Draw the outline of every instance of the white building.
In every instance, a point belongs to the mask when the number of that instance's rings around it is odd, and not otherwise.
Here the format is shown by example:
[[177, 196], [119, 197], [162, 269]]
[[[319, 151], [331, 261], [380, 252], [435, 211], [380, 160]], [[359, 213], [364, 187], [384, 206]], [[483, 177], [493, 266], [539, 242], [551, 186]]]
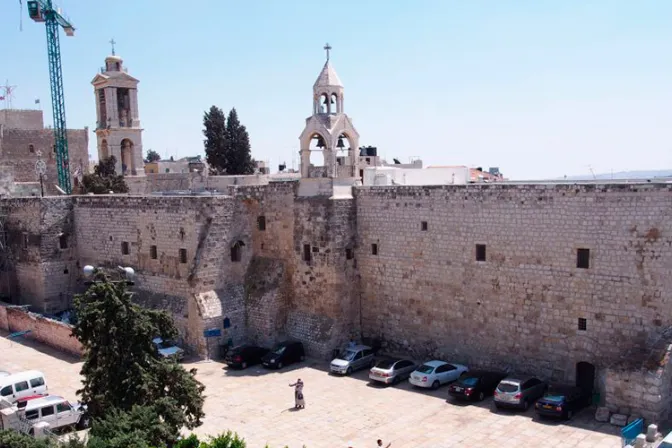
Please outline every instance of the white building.
[[364, 167], [363, 186], [410, 185], [449, 185], [453, 184], [460, 185], [467, 184], [470, 179], [470, 171], [468, 167], [464, 166], [455, 166], [420, 168], [398, 168], [393, 166]]

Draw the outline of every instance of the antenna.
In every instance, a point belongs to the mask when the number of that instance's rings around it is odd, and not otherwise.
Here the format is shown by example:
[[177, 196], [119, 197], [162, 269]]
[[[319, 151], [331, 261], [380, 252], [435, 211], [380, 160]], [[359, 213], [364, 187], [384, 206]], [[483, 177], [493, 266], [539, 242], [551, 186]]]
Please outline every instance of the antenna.
[[588, 165], [588, 170], [589, 168], [590, 172], [593, 177], [593, 179], [596, 179], [596, 176], [593, 169], [591, 165]]
[[0, 90], [2, 90], [2, 95], [0, 95], [0, 100], [5, 100], [5, 109], [12, 109], [12, 105], [13, 93], [17, 86], [10, 86], [7, 79], [4, 86], [0, 86]]

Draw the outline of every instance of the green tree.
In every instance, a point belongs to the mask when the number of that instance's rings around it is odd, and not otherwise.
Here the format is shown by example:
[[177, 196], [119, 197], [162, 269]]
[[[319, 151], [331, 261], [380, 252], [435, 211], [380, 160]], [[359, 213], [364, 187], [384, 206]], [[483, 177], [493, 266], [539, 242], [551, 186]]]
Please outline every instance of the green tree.
[[204, 140], [206, 160], [209, 166], [210, 174], [220, 175], [227, 173], [228, 163], [227, 159], [230, 147], [228, 139], [225, 115], [221, 109], [213, 105], [204, 115], [204, 132], [205, 140]]
[[200, 425], [203, 416], [204, 386], [195, 379], [196, 369], [187, 371], [175, 361], [162, 359], [152, 341], [157, 336], [171, 340], [178, 334], [172, 319], [166, 312], [147, 309], [133, 303], [124, 282], [112, 282], [100, 272], [96, 274], [96, 280], [84, 294], [75, 296], [74, 307], [76, 319], [72, 334], [82, 343], [84, 350], [84, 362], [82, 370], [84, 388], [78, 391], [86, 404], [94, 423], [115, 410], [134, 413], [134, 406], [151, 407], [151, 412], [143, 410], [143, 420], [133, 413], [133, 417], [143, 422], [155, 416], [156, 430], [160, 435], [149, 440], [153, 442], [159, 439], [171, 444], [177, 437], [182, 426], [192, 429]]
[[248, 133], [245, 126], [241, 125], [235, 107], [229, 113], [226, 124], [227, 134], [230, 146], [227, 161], [227, 174], [236, 175], [253, 174], [255, 169], [255, 163], [251, 156], [251, 151]]
[[158, 161], [162, 160], [161, 159], [161, 157], [159, 153], [151, 149], [149, 149], [146, 156], [146, 162], [150, 163]]
[[16, 432], [12, 430], [0, 430], [0, 448], [56, 448], [46, 440], [38, 440], [28, 435]]
[[82, 183], [82, 193], [107, 194], [111, 191], [115, 193], [128, 193], [128, 187], [122, 175], [117, 175], [115, 171], [116, 159], [113, 155], [108, 158], [103, 159], [95, 166], [93, 174], [87, 174], [83, 176]]

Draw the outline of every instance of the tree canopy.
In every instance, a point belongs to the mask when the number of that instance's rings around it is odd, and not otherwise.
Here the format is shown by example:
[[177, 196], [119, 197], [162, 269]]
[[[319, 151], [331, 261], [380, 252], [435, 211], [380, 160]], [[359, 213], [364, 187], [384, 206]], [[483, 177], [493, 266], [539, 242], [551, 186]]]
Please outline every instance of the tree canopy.
[[158, 161], [162, 160], [161, 159], [161, 157], [159, 153], [151, 149], [149, 149], [146, 156], [146, 162], [150, 163]]
[[128, 187], [122, 175], [117, 175], [115, 171], [116, 159], [113, 155], [105, 159], [101, 159], [94, 169], [94, 174], [84, 174], [82, 181], [82, 193], [107, 194], [111, 191], [115, 193], [128, 193]]
[[206, 158], [211, 174], [224, 175], [253, 174], [255, 169], [255, 164], [252, 158], [248, 132], [245, 127], [240, 123], [237, 112], [234, 107], [230, 112], [227, 119], [221, 109], [213, 105], [204, 115], [204, 141]]
[[[144, 421], [156, 417], [155, 421], [162, 422], [152, 443], [159, 439], [169, 444], [176, 439], [182, 426], [192, 429], [200, 425], [203, 416], [204, 386], [195, 379], [196, 369], [187, 371], [175, 361], [161, 358], [152, 338], [174, 339], [178, 335], [172, 319], [165, 311], [150, 310], [133, 303], [125, 282], [113, 282], [98, 272], [98, 280], [89, 287], [85, 294], [75, 296], [74, 307], [76, 319], [72, 334], [81, 342], [84, 349], [84, 362], [82, 370], [84, 388], [78, 391], [86, 405], [95, 425], [97, 420], [104, 422], [106, 417], [117, 412], [130, 412], [129, 425], [134, 421]], [[113, 421], [123, 421], [118, 415]], [[138, 406], [146, 408], [137, 411]]]

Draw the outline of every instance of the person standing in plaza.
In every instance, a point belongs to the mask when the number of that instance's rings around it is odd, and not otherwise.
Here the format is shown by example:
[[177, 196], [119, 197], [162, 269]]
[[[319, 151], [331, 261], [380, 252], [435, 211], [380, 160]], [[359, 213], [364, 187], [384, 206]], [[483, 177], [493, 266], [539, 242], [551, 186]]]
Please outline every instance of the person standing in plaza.
[[288, 385], [291, 387], [295, 387], [295, 409], [305, 408], [305, 403], [303, 393], [303, 388], [304, 384], [300, 378], [299, 378], [296, 383]]

